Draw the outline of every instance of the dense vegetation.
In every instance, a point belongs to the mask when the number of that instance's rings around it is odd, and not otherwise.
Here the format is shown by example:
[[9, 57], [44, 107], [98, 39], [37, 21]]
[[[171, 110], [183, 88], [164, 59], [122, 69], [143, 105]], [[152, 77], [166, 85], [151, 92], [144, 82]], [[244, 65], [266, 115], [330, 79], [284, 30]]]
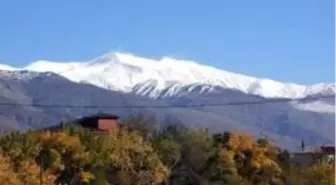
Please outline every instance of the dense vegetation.
[[334, 164], [322, 161], [307, 167], [299, 167], [290, 163], [290, 154], [286, 151], [273, 146], [268, 140], [264, 138], [257, 140], [244, 133], [226, 133], [213, 135], [205, 130], [190, 130], [171, 123], [159, 131], [155, 131], [147, 124], [140, 124], [130, 119], [127, 124], [137, 129], [128, 130], [124, 129], [112, 130], [104, 134], [77, 127], [66, 127], [62, 130], [57, 132], [41, 131], [31, 131], [24, 133], [11, 133], [4, 135], [0, 138], [0, 185], [36, 185], [40, 184], [47, 185], [57, 184], [80, 185], [86, 184], [95, 185], [148, 185], [152, 184], [163, 185], [283, 185], [287, 184], [298, 185], [330, 185], [335, 184], [335, 171]]

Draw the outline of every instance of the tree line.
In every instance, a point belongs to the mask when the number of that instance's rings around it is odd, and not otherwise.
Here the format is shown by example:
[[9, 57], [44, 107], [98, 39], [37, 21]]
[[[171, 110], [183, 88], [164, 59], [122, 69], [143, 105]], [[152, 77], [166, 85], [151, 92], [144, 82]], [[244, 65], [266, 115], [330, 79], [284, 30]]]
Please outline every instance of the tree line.
[[22, 133], [13, 132], [2, 135], [0, 139], [0, 185], [52, 185], [56, 184], [63, 185], [288, 185], [330, 185], [335, 184], [335, 167], [334, 162], [321, 161], [308, 166], [299, 166], [291, 163], [291, 154], [287, 151], [277, 147], [265, 138], [256, 139], [244, 132], [226, 132], [219, 134], [214, 134], [202, 129], [198, 130], [188, 129], [178, 124], [169, 124], [158, 130], [153, 128], [152, 123], [132, 119], [128, 119], [123, 122], [134, 129], [117, 129], [104, 133], [97, 132], [76, 126], [64, 126], [60, 131], [30, 131]]

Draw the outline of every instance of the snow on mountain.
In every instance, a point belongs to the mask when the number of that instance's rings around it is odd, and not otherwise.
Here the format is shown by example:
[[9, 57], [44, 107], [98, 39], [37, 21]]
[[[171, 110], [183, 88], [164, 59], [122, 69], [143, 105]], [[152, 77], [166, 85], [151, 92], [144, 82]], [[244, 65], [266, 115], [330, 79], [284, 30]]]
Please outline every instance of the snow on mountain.
[[[48, 61], [43, 60], [39, 60], [30, 64], [26, 67], [23, 68], [23, 70], [27, 70], [39, 72], [43, 72], [47, 71], [56, 73], [60, 73], [71, 70], [71, 69], [75, 69], [75, 68], [80, 66], [82, 64], [77, 62], [60, 63]], [[49, 70], [46, 70], [47, 69]]]
[[12, 70], [16, 70], [16, 68], [10, 66], [5, 64], [0, 64], [0, 70], [6, 70], [11, 71]]
[[[218, 69], [210, 66], [202, 65], [192, 61], [180, 60], [164, 57], [159, 60], [138, 57], [131, 54], [121, 53], [108, 53], [97, 58], [83, 62], [66, 62], [40, 61], [34, 62], [23, 68], [21, 70], [27, 70], [39, 72], [53, 72], [65, 77], [75, 82], [92, 84], [106, 89], [115, 90], [126, 92], [131, 92], [152, 97], [156, 97], [162, 95], [163, 90], [165, 96], [173, 96], [179, 94], [184, 86], [197, 85], [201, 84], [205, 85], [203, 91], [211, 91], [213, 85], [238, 90], [250, 94], [258, 95], [269, 98], [299, 98], [317, 94], [335, 94], [335, 84], [316, 84], [307, 86], [290, 83], [283, 83], [267, 79], [257, 78]], [[7, 70], [20, 70], [3, 64], [0, 69]]]
[[325, 113], [329, 113], [334, 114], [335, 112], [335, 106], [333, 105], [326, 104], [325, 102], [317, 101], [313, 101], [315, 102], [303, 103], [292, 103], [293, 107], [297, 108], [296, 109], [308, 111], [314, 112]]

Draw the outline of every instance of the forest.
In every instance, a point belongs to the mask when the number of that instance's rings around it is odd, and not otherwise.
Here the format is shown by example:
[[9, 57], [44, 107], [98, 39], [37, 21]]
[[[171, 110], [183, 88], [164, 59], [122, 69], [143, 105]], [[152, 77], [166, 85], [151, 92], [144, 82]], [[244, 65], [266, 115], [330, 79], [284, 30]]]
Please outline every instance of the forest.
[[267, 138], [255, 138], [244, 132], [224, 132], [220, 134], [213, 134], [205, 129], [195, 130], [186, 128], [178, 124], [167, 124], [161, 129], [154, 129], [152, 124], [141, 123], [127, 119], [123, 124], [128, 124], [131, 129], [119, 128], [103, 133], [90, 130], [75, 126], [64, 126], [60, 131], [50, 131], [46, 130], [21, 132], [12, 132], [3, 134], [0, 139], [0, 185], [139, 185], [335, 185], [335, 166], [333, 161], [320, 161], [308, 166], [299, 166], [291, 163], [291, 153], [283, 149], [277, 147]]

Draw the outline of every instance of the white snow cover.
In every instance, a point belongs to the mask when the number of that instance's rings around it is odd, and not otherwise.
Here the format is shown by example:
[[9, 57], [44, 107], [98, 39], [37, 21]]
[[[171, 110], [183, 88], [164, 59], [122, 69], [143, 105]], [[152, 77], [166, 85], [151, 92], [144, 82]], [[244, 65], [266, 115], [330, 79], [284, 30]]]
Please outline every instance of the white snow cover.
[[[204, 84], [221, 86], [227, 88], [239, 90], [249, 94], [259, 95], [264, 97], [271, 98], [277, 97], [282, 98], [300, 98], [316, 94], [335, 94], [335, 84], [316, 84], [308, 86], [290, 83], [283, 83], [267, 79], [257, 78], [218, 69], [191, 61], [174, 59], [165, 57], [159, 60], [138, 57], [128, 53], [111, 52], [94, 59], [88, 61], [68, 62], [36, 61], [21, 69], [15, 68], [5, 65], [0, 65], [0, 69], [7, 70], [27, 70], [39, 72], [53, 72], [65, 77], [75, 82], [88, 83], [107, 89], [128, 92], [134, 92], [138, 94], [154, 97], [158, 96], [164, 89], [170, 89], [165, 94], [171, 96], [176, 95], [183, 86], [194, 84]], [[211, 86], [204, 86], [207, 87], [211, 88]]]
[[292, 103], [293, 106], [298, 109], [308, 111], [322, 113], [329, 113], [334, 114], [335, 112], [335, 106], [333, 105], [331, 105], [321, 101], [313, 101], [315, 102], [305, 103]]
[[17, 69], [15, 68], [5, 64], [0, 64], [0, 69], [3, 70], [8, 70], [9, 71]]

